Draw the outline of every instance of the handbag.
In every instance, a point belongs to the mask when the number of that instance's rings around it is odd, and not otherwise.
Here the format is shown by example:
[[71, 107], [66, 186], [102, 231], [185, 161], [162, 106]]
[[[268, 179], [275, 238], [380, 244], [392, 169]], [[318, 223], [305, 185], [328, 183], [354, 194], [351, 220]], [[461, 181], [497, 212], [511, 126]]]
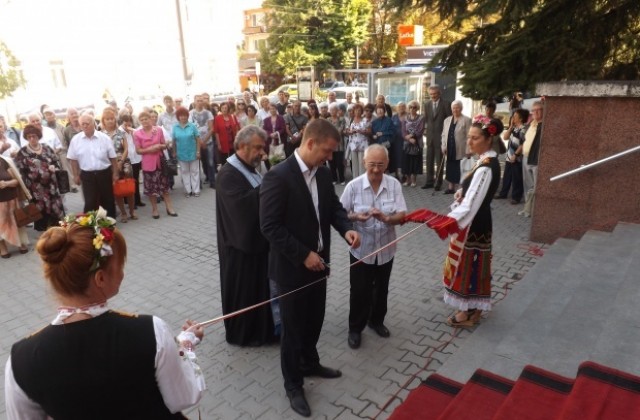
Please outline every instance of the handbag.
[[113, 190], [114, 196], [119, 198], [122, 197], [127, 197], [131, 196], [135, 194], [135, 180], [132, 178], [122, 178], [124, 179], [119, 179], [113, 183]]
[[30, 203], [23, 207], [17, 207], [14, 211], [14, 217], [16, 221], [16, 225], [19, 227], [22, 227], [41, 219], [43, 216], [38, 208], [35, 203]]
[[413, 144], [407, 141], [406, 140], [403, 146], [403, 150], [407, 155], [411, 155], [415, 156], [420, 154], [421, 150], [418, 144]]
[[166, 158], [163, 153], [161, 156], [161, 166], [162, 174], [166, 177], [172, 177], [177, 175], [178, 171], [177, 172], [178, 163], [176, 158]]
[[286, 157], [284, 147], [284, 143], [280, 139], [280, 135], [276, 132], [278, 135], [278, 144], [274, 144], [270, 145], [269, 150], [269, 154], [268, 158], [271, 164], [275, 164], [285, 159]]
[[58, 187], [59, 194], [65, 194], [70, 192], [70, 186], [69, 175], [67, 171], [65, 170], [58, 170], [57, 172], [56, 170], [56, 175]]

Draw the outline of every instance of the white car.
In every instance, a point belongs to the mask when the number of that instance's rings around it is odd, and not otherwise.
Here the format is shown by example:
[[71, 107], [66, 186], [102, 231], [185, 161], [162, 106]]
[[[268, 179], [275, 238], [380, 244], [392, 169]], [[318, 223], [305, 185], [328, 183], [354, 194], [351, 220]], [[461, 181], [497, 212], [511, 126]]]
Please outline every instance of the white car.
[[282, 90], [289, 93], [290, 97], [289, 98], [290, 102], [298, 99], [298, 95], [297, 84], [293, 83], [294, 84], [284, 84], [280, 86], [268, 94], [268, 96], [271, 102], [274, 103], [278, 102], [278, 93]]
[[365, 88], [359, 87], [341, 87], [330, 90], [336, 94], [336, 102], [341, 103], [346, 102], [346, 94], [350, 92], [353, 96], [353, 99], [355, 102], [356, 94], [357, 93], [359, 97], [360, 103], [364, 104], [368, 104], [367, 92]]

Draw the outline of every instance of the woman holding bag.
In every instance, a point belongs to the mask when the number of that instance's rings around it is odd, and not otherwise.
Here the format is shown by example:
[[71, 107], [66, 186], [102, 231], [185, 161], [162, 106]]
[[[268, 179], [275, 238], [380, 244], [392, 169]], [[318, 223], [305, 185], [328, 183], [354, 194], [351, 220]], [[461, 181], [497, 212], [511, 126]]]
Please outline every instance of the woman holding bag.
[[18, 227], [14, 215], [15, 209], [19, 207], [18, 198], [21, 192], [25, 195], [29, 191], [20, 191], [22, 182], [15, 177], [20, 177], [19, 172], [11, 159], [0, 155], [0, 257], [5, 259], [11, 256], [7, 247], [7, 243], [19, 248], [21, 254], [27, 253], [29, 242], [25, 227]]
[[150, 114], [144, 111], [139, 114], [138, 119], [142, 128], [134, 132], [134, 141], [137, 153], [142, 155], [142, 165], [145, 195], [148, 196], [152, 205], [152, 216], [155, 220], [160, 218], [158, 211], [157, 202], [158, 197], [163, 197], [166, 207], [166, 211], [169, 216], [176, 217], [179, 215], [173, 211], [172, 201], [169, 192], [168, 178], [163, 173], [161, 167], [161, 159], [163, 156], [163, 151], [167, 148], [162, 130], [158, 126], [153, 126]]
[[[268, 136], [267, 147], [266, 153], [270, 160], [274, 160], [273, 164], [285, 159], [284, 145], [284, 141], [286, 138], [286, 124], [284, 118], [278, 114], [276, 104], [269, 104], [269, 116], [263, 120], [262, 125], [263, 129], [267, 132]], [[276, 145], [279, 150], [276, 154]]]
[[52, 226], [56, 226], [64, 216], [64, 211], [62, 199], [59, 193], [57, 179], [55, 175], [56, 171], [61, 169], [57, 154], [48, 145], [38, 143], [42, 137], [42, 129], [30, 124], [23, 129], [23, 135], [28, 143], [20, 149], [15, 159], [15, 163], [26, 186], [32, 196], [32, 200], [44, 216], [33, 224], [36, 231], [43, 231]]
[[[102, 132], [109, 136], [113, 142], [114, 147], [116, 154], [116, 159], [120, 180], [131, 177], [131, 164], [128, 157], [128, 145], [126, 136], [126, 132], [118, 128], [115, 110], [106, 107], [103, 111], [101, 121]], [[125, 197], [119, 196], [114, 196], [120, 212], [122, 223], [127, 223], [130, 217], [133, 221], [138, 219], [135, 213], [135, 206], [134, 193], [127, 197], [129, 211], [129, 217], [127, 215], [124, 204]]]

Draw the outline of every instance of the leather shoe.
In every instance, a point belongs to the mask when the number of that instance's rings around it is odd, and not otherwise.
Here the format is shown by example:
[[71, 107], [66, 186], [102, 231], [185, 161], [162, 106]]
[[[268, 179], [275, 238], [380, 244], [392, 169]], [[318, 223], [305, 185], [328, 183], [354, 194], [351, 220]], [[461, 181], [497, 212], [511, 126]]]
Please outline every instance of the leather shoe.
[[303, 376], [307, 377], [311, 376], [315, 377], [328, 378], [328, 379], [341, 377], [342, 375], [341, 371], [336, 369], [329, 368], [321, 365], [317, 365], [317, 366], [309, 370], [303, 371]]
[[367, 325], [376, 332], [380, 337], [387, 338], [390, 336], [390, 331], [382, 324], [378, 325], [374, 325], [370, 323]]
[[441, 191], [441, 186], [437, 185], [434, 187], [434, 191]]
[[306, 399], [304, 394], [304, 390], [300, 388], [292, 391], [287, 391], [287, 397], [289, 398], [291, 407], [295, 412], [304, 417], [311, 417], [311, 411], [308, 403]]
[[434, 186], [434, 184], [432, 184], [426, 183], [428, 184], [424, 184], [421, 188], [422, 189], [426, 189], [433, 188]]
[[349, 332], [348, 337], [348, 344], [350, 348], [355, 349], [359, 348], [361, 344], [361, 333], [359, 332]]

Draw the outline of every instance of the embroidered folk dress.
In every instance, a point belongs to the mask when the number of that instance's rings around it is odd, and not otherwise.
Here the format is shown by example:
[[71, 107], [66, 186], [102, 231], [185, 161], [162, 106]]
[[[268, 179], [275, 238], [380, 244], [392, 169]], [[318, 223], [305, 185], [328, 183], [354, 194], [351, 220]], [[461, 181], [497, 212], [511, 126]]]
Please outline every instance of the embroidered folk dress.
[[496, 152], [491, 150], [482, 155], [473, 169], [462, 182], [462, 190], [463, 198], [459, 205], [455, 202], [448, 216], [455, 218], [462, 233], [451, 236], [449, 250], [445, 261], [444, 272], [444, 282], [445, 288], [444, 301], [460, 310], [465, 311], [470, 309], [491, 310], [491, 259], [492, 221], [490, 204], [498, 187], [500, 178], [500, 168]]

